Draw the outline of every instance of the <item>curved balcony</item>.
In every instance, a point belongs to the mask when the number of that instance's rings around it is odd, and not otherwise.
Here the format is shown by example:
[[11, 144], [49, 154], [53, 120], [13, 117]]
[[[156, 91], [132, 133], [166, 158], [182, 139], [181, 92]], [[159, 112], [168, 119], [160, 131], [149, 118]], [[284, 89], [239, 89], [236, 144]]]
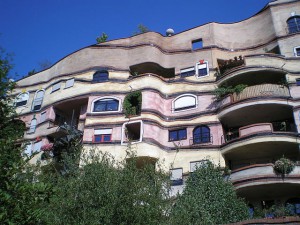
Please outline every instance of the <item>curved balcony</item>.
[[289, 124], [285, 122], [276, 123], [261, 123], [248, 125], [240, 128], [235, 132], [229, 131], [222, 139], [223, 146], [221, 147], [221, 151], [225, 159], [232, 169], [237, 169], [257, 163], [267, 163], [272, 162], [284, 155], [285, 156], [291, 158], [298, 158], [299, 154], [298, 145], [300, 142], [299, 136], [297, 132], [293, 132], [294, 124]]
[[261, 98], [259, 99], [274, 97], [289, 98], [290, 94], [289, 90], [286, 86], [282, 85], [274, 84], [259, 84], [261, 85], [256, 85], [247, 87], [241, 92], [237, 94], [238, 93], [235, 93], [231, 95], [226, 96], [219, 104], [219, 108], [221, 108], [247, 99], [256, 98]]
[[298, 163], [291, 173], [284, 176], [274, 174], [273, 163], [268, 163], [266, 164], [257, 164], [248, 166], [232, 171], [232, 173], [229, 177], [229, 179], [233, 184], [237, 191], [238, 195], [245, 198], [249, 201], [256, 199], [277, 199], [281, 197], [288, 197], [299, 196], [300, 192], [300, 166]]
[[298, 60], [290, 58], [285, 58], [284, 56], [276, 54], [258, 54], [254, 55], [248, 55], [244, 57], [239, 56], [234, 59], [228, 60], [218, 60], [219, 68], [219, 72], [217, 78], [218, 85], [221, 85], [226, 82], [229, 85], [233, 86], [241, 83], [255, 85], [255, 84], [270, 83], [270, 81], [277, 83], [284, 79], [287, 72], [296, 73], [298, 68], [297, 64], [299, 64]]

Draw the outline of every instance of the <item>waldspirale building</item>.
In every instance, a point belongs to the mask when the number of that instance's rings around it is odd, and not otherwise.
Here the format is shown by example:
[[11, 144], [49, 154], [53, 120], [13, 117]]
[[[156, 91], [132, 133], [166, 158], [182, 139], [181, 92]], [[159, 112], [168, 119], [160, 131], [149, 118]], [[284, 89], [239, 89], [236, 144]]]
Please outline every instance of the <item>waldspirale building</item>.
[[[139, 158], [140, 164], [161, 162], [167, 169], [171, 168], [171, 177], [174, 193], [182, 191], [187, 176], [198, 166], [203, 164], [209, 159], [215, 163], [230, 169], [231, 173], [227, 178], [233, 183], [238, 195], [245, 198], [253, 208], [267, 207], [276, 203], [291, 203], [297, 206], [296, 212], [300, 214], [300, 155], [299, 151], [300, 109], [300, 2], [293, 0], [272, 1], [256, 14], [249, 18], [239, 22], [227, 24], [212, 22], [175, 34], [169, 29], [167, 35], [151, 32], [92, 45], [71, 53], [47, 69], [19, 80], [15, 91], [17, 112], [28, 128], [23, 138], [30, 143], [26, 146], [26, 153], [40, 152], [43, 145], [50, 143], [61, 134], [59, 126], [65, 123], [75, 127], [83, 132], [83, 145], [86, 150], [95, 149], [110, 153], [120, 159], [125, 159], [128, 140]], [[294, 170], [283, 178], [274, 172], [273, 163], [283, 156], [297, 162]], [[33, 160], [41, 160], [42, 153], [38, 153]]]

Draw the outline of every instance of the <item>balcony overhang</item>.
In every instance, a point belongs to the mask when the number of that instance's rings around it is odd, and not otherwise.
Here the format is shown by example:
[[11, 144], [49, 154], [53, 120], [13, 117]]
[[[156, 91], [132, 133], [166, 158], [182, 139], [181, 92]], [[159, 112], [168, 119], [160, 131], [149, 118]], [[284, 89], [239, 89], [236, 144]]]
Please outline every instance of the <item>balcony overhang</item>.
[[270, 121], [275, 121], [284, 120], [288, 118], [292, 117], [293, 113], [292, 106], [288, 105], [286, 100], [278, 98], [272, 98], [266, 99], [269, 97], [260, 97], [262, 98], [249, 99], [232, 104], [227, 106], [220, 110], [218, 116], [223, 126], [228, 127], [238, 127], [245, 126], [249, 124], [269, 122]]

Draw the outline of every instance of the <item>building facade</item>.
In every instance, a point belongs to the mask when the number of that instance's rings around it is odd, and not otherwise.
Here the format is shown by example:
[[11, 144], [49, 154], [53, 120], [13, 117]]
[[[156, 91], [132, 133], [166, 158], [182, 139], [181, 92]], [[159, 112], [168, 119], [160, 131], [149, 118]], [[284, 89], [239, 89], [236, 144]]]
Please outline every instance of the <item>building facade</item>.
[[[273, 172], [273, 162], [284, 156], [296, 162], [300, 161], [299, 147], [300, 111], [300, 2], [292, 0], [279, 0], [271, 2], [255, 15], [245, 20], [231, 24], [209, 23], [175, 34], [169, 33], [165, 36], [155, 32], [149, 32], [125, 38], [92, 45], [79, 50], [63, 58], [48, 69], [19, 80], [15, 91], [17, 111], [28, 128], [23, 138], [31, 143], [25, 147], [28, 154], [35, 151], [40, 152], [42, 146], [51, 142], [60, 135], [59, 126], [64, 123], [74, 126], [83, 132], [83, 143], [86, 150], [93, 149], [110, 153], [120, 160], [126, 158], [126, 151], [129, 140], [142, 165], [146, 162], [155, 164], [158, 160], [167, 169], [171, 169], [174, 193], [182, 190], [186, 176], [208, 159], [232, 170], [229, 178], [235, 187], [238, 195], [245, 198], [255, 208], [267, 207], [275, 203], [287, 203], [300, 204], [300, 164], [296, 164], [294, 170], [283, 178]], [[32, 160], [39, 160], [40, 153]]]

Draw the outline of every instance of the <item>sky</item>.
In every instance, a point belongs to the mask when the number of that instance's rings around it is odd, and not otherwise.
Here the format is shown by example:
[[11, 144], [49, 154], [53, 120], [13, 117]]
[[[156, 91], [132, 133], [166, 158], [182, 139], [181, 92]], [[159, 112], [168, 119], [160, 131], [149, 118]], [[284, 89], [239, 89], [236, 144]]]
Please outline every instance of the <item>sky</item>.
[[237, 22], [251, 17], [264, 7], [270, 1], [268, 0], [166, 0], [128, 0], [126, 1], [116, 0], [15, 0], [0, 0], [0, 47], [4, 48], [6, 52], [14, 54], [12, 63], [14, 67], [10, 73], [10, 76], [17, 80], [21, 78], [34, 69], [39, 70], [41, 64], [46, 63], [54, 64], [62, 58], [75, 51], [82, 48], [96, 43], [96, 38], [104, 32], [108, 35], [108, 40], [118, 39], [131, 36], [136, 31], [139, 24], [142, 24], [151, 30], [165, 35], [166, 29], [171, 28], [177, 33], [210, 22], [228, 23]]

